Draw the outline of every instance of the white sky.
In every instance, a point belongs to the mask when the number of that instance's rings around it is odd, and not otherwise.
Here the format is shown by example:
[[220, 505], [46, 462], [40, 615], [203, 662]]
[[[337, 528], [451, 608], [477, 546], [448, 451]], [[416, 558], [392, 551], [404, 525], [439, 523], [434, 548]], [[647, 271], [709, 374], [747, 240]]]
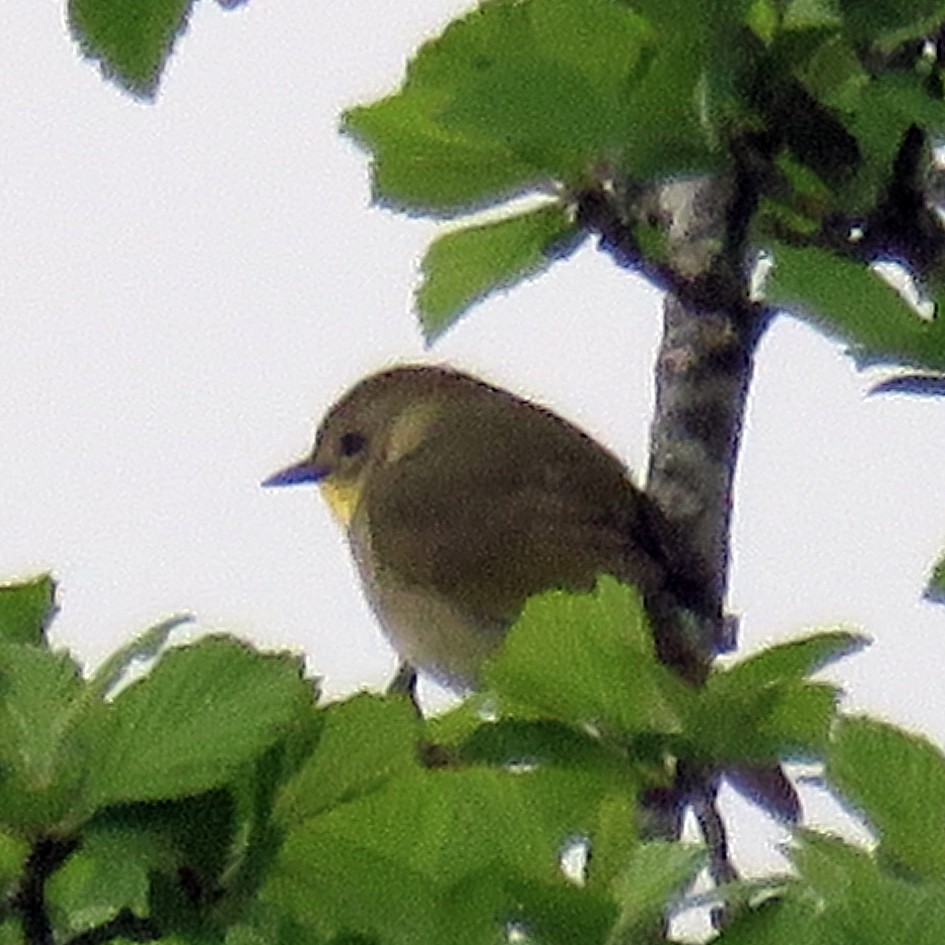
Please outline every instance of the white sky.
[[[393, 359], [432, 358], [468, 368], [560, 409], [617, 450], [637, 470], [643, 465], [652, 392], [650, 370], [659, 328], [659, 295], [589, 247], [545, 277], [483, 306], [426, 353], [409, 306], [418, 257], [434, 226], [370, 207], [365, 157], [335, 131], [341, 110], [394, 88], [410, 50], [467, 5], [450, 0], [313, 3], [309, 0], [256, 0], [235, 13], [201, 2], [171, 62], [157, 105], [140, 105], [101, 80], [96, 66], [80, 59], [53, 0], [6, 0], [1, 42], [0, 285], [4, 329], [0, 346], [0, 575], [11, 579], [51, 567], [61, 583], [61, 605], [53, 637], [93, 665], [137, 631], [174, 612], [193, 611], [203, 628], [226, 628], [261, 643], [305, 649], [332, 696], [383, 683], [394, 664], [360, 597], [342, 538], [312, 490], [264, 491], [258, 481], [309, 448], [315, 417], [353, 380]], [[898, 397], [864, 398], [869, 383], [834, 344], [797, 322], [782, 319], [761, 351], [740, 467], [731, 604], [742, 615], [742, 644], [749, 649], [810, 627], [852, 623], [877, 642], [832, 674], [848, 686], [847, 707], [869, 710], [945, 741], [945, 610], [919, 601], [927, 569], [945, 541], [945, 402]]]

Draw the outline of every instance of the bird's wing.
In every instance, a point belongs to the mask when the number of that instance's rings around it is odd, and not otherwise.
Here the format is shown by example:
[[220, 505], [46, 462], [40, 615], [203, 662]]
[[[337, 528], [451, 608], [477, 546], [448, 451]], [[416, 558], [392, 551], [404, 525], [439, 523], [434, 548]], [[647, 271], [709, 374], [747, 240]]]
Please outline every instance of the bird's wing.
[[560, 443], [553, 436], [538, 442], [506, 442], [500, 456], [489, 462], [470, 462], [463, 454], [463, 443], [452, 449], [447, 435], [430, 448], [421, 448], [374, 476], [366, 502], [376, 567], [392, 571], [404, 584], [430, 587], [486, 620], [512, 621], [529, 595], [551, 588], [590, 589], [601, 572], [641, 585], [645, 593], [662, 585], [666, 569], [657, 540], [639, 506], [649, 503], [630, 483], [618, 462], [601, 448], [588, 451], [588, 440], [571, 441], [571, 428]]

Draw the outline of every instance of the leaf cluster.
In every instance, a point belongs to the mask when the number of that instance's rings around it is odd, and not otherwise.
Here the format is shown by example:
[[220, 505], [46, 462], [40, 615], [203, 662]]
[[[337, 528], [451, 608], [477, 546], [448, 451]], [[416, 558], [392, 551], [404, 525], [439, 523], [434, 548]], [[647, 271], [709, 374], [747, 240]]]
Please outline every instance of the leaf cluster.
[[[944, 8], [934, 0], [736, 0], [485, 0], [417, 50], [399, 90], [377, 102], [348, 110], [343, 127], [371, 153], [375, 197], [389, 207], [439, 217], [456, 217], [493, 207], [489, 220], [472, 219], [437, 238], [424, 259], [417, 303], [426, 337], [436, 338], [476, 301], [545, 270], [601, 227], [581, 214], [584, 195], [607, 195], [609, 211], [633, 251], [620, 257], [657, 283], [679, 290], [682, 283], [671, 262], [665, 227], [646, 199], [649, 186], [684, 176], [719, 174], [734, 177], [743, 253], [763, 252], [773, 264], [764, 299], [774, 309], [791, 310], [846, 341], [860, 361], [890, 361], [942, 371], [945, 365], [942, 319], [928, 319], [869, 265], [881, 259], [904, 266], [898, 286], [915, 277], [919, 295], [938, 305], [945, 243], [936, 208], [942, 188], [930, 163], [930, 148], [945, 131], [942, 72]], [[70, 23], [81, 48], [135, 95], [153, 97], [172, 45], [185, 28], [191, 4], [178, 0], [70, 0]], [[523, 211], [509, 200], [529, 194], [534, 204]]]
[[847, 341], [860, 360], [892, 360], [941, 370], [945, 363], [945, 340], [939, 319], [928, 320], [870, 267], [876, 260], [893, 260], [924, 281], [921, 290], [937, 300], [944, 239], [928, 197], [929, 144], [945, 131], [938, 26], [945, 13], [929, 2], [895, 4], [758, 0], [721, 4], [703, 0], [665, 4], [608, 0], [488, 0], [418, 50], [397, 93], [348, 112], [345, 127], [372, 152], [375, 194], [383, 202], [414, 213], [453, 217], [527, 193], [540, 200], [535, 209], [505, 213], [446, 233], [430, 247], [416, 301], [429, 338], [441, 333], [475, 300], [545, 269], [596, 229], [581, 213], [587, 193], [604, 194], [630, 252], [618, 258], [664, 286], [680, 291], [684, 279], [673, 269], [664, 226], [640, 198], [654, 184], [688, 175], [732, 175], [744, 253], [764, 251], [774, 266], [764, 296], [772, 308], [793, 310]]
[[86, 679], [68, 655], [51, 649], [45, 633], [53, 607], [53, 584], [44, 578], [0, 590], [0, 926], [5, 941], [91, 943], [119, 938], [213, 942], [493, 943], [498, 941], [627, 943], [650, 941], [668, 905], [684, 908], [686, 888], [706, 859], [700, 849], [646, 840], [637, 801], [668, 785], [682, 762], [717, 772], [792, 756], [826, 760], [829, 777], [872, 822], [882, 842], [872, 856], [813, 834], [799, 834], [798, 878], [730, 891], [745, 909], [725, 937], [751, 933], [759, 943], [799, 915], [816, 931], [824, 908], [840, 922], [860, 916], [850, 897], [906, 891], [930, 899], [942, 878], [942, 831], [928, 829], [927, 798], [945, 793], [945, 760], [930, 744], [869, 720], [837, 720], [835, 689], [810, 674], [863, 642], [845, 631], [824, 632], [774, 647], [714, 674], [701, 691], [682, 684], [657, 661], [637, 593], [607, 578], [589, 595], [555, 592], [533, 599], [488, 670], [487, 690], [424, 722], [404, 697], [362, 695], [321, 706], [296, 657], [264, 653], [219, 633], [185, 646], [166, 646], [173, 621], [149, 630]]

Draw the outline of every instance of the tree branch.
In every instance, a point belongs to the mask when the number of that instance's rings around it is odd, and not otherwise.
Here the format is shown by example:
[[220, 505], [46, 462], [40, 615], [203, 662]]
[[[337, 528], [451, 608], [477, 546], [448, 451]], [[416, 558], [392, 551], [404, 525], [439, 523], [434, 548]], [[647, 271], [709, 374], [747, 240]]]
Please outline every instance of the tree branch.
[[78, 846], [78, 840], [49, 837], [42, 837], [34, 843], [25, 865], [24, 874], [18, 890], [11, 903], [13, 910], [21, 916], [24, 939], [27, 945], [54, 945], [51, 922], [46, 908], [45, 885], [54, 872], [65, 862]]
[[[665, 290], [664, 330], [656, 366], [656, 403], [651, 435], [647, 489], [690, 548], [713, 610], [722, 614], [728, 576], [734, 477], [755, 352], [772, 313], [751, 298], [747, 236], [757, 204], [759, 183], [750, 160], [750, 148], [733, 147], [734, 174], [671, 182], [648, 194], [636, 192], [637, 205], [619, 202], [620, 186], [603, 186], [578, 195], [578, 221], [599, 235], [601, 245], [621, 266], [640, 272]], [[679, 837], [685, 806], [692, 806], [710, 853], [710, 871], [717, 886], [738, 879], [730, 858], [725, 827], [715, 805], [718, 773], [691, 767], [681, 759], [673, 787], [649, 793], [644, 802], [650, 836]], [[634, 229], [641, 220], [649, 226], [658, 224], [667, 237], [665, 251], [657, 260], [641, 251]], [[707, 658], [734, 645], [722, 623], [706, 628], [703, 646]], [[723, 909], [712, 917], [717, 925], [726, 921]]]
[[[695, 299], [685, 292], [669, 292], [664, 303], [664, 330], [656, 366], [656, 403], [651, 435], [647, 490], [688, 541], [700, 563], [713, 599], [721, 605], [726, 592], [730, 551], [730, 528], [735, 470], [756, 347], [769, 320], [766, 311], [750, 301], [743, 238], [733, 240], [733, 227], [741, 228], [741, 220], [733, 220], [732, 207], [746, 202], [740, 186], [718, 177], [674, 184], [671, 254], [689, 264], [701, 265], [701, 279], [711, 278], [721, 290]], [[716, 652], [729, 647], [731, 640], [712, 640]]]
[[[772, 313], [750, 297], [746, 256], [747, 229], [757, 201], [754, 176], [736, 152], [736, 173], [730, 177], [711, 177], [667, 183], [656, 196], [648, 194], [638, 199], [636, 206], [621, 206], [615, 189], [602, 186], [577, 195], [577, 221], [600, 236], [600, 245], [620, 266], [639, 272], [665, 290], [664, 331], [656, 368], [656, 409], [652, 426], [647, 489], [692, 549], [712, 602], [720, 612], [727, 583], [733, 481], [755, 350]], [[645, 202], [656, 205], [669, 241], [665, 259], [655, 259], [641, 251], [632, 225]], [[705, 649], [715, 653], [733, 646], [722, 627], [716, 627]]]

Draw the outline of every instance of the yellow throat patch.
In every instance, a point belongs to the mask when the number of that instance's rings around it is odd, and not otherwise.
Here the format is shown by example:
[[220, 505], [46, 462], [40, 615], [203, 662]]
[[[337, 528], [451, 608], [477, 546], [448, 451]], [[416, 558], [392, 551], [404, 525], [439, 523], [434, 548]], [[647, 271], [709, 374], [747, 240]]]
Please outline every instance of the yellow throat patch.
[[363, 484], [360, 479], [339, 482], [330, 477], [321, 482], [319, 486], [321, 493], [335, 518], [345, 529], [349, 526], [359, 502]]

